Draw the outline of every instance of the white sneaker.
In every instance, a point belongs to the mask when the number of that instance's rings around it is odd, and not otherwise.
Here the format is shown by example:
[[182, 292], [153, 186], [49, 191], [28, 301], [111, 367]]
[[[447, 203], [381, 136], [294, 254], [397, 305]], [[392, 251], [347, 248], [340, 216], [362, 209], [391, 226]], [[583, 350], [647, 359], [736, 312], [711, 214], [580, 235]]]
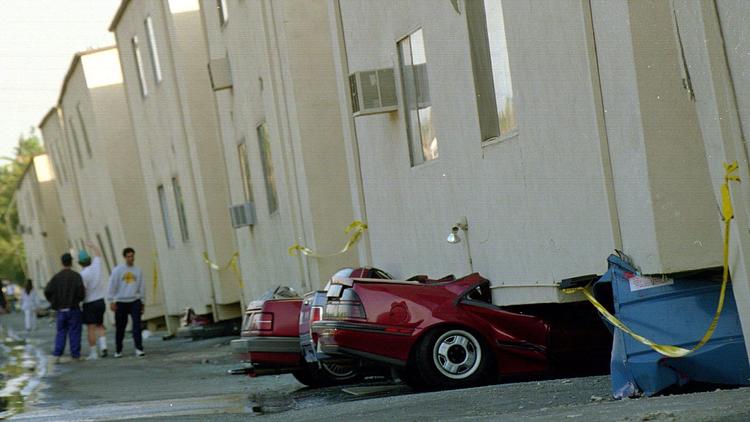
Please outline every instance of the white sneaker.
[[97, 339], [97, 343], [99, 350], [103, 352], [107, 350], [107, 348], [106, 337], [102, 336]]
[[122, 357], [122, 353], [115, 352], [113, 356], [115, 357], [113, 358], [120, 358]]
[[143, 357], [145, 356], [145, 352], [141, 350], [137, 349], [135, 349], [135, 356], [138, 357]]
[[94, 360], [98, 359], [98, 356], [96, 348], [92, 348], [87, 358], [87, 360]]

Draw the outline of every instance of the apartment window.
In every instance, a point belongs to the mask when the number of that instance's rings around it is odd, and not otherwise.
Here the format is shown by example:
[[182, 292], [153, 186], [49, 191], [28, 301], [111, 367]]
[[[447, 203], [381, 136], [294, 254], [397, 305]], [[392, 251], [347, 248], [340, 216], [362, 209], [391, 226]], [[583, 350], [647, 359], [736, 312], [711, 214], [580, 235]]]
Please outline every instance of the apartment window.
[[105, 251], [106, 251], [103, 244], [101, 237], [99, 233], [96, 233], [97, 243], [98, 243], [99, 249], [102, 253], [107, 269], [108, 272], [111, 272], [112, 268], [112, 267]]
[[153, 68], [154, 76], [156, 82], [159, 83], [162, 81], [162, 75], [159, 58], [155, 35], [153, 26], [153, 22], [151, 16], [147, 16], [145, 20], [145, 26]]
[[257, 134], [259, 142], [260, 152], [265, 182], [269, 213], [272, 214], [278, 210], [278, 197], [271, 153], [271, 148], [269, 136], [269, 132], [267, 124], [265, 122], [257, 127]]
[[229, 17], [227, 1], [225, 0], [216, 0], [217, 7], [219, 15], [220, 22], [223, 27], [224, 24], [225, 26], [228, 21]]
[[89, 138], [82, 114], [81, 109], [81, 104], [79, 103], [76, 108], [76, 110], [84, 140], [85, 145], [89, 158], [93, 157], [92, 156], [92, 152], [90, 144]]
[[[49, 148], [52, 154], [53, 158], [53, 168], [58, 169], [59, 166], [60, 171], [57, 173], [62, 173], [63, 179], [66, 183], [68, 180], [67, 170], [62, 160], [61, 152], [57, 149], [58, 142], [57, 140], [52, 143], [55, 145], [55, 148]], [[62, 182], [60, 178], [58, 178], [58, 182]]]
[[253, 197], [250, 168], [248, 160], [247, 149], [246, 143], [243, 137], [238, 146], [238, 154], [240, 165], [240, 169], [242, 176], [244, 191], [246, 201], [253, 201]]
[[[64, 148], [60, 147], [66, 150], [69, 161], [66, 163], [68, 163], [68, 167], [71, 173], [72, 177], [75, 177], [74, 162], [73, 154], [71, 145], [70, 144], [70, 137], [66, 135], [65, 139], [65, 143]], [[61, 155], [65, 156], [64, 152], [61, 152]], [[65, 163], [62, 164], [65, 165]]]
[[[112, 264], [116, 266], [117, 264], [117, 255], [113, 242], [110, 230], [109, 230], [108, 226], [105, 226], [105, 232], [110, 250], [110, 252], [112, 260]], [[106, 253], [103, 248], [101, 252], [105, 255], [107, 254]]]
[[506, 136], [517, 131], [517, 124], [514, 107], [512, 82], [509, 64], [505, 26], [501, 0], [475, 0], [466, 3], [467, 18], [469, 22], [469, 32], [471, 43], [471, 53], [482, 141]]
[[71, 135], [73, 139], [77, 158], [78, 158], [80, 168], [83, 168], [83, 161], [78, 138], [77, 133], [75, 129], [74, 123], [72, 118], [70, 118], [69, 121]]
[[432, 110], [429, 91], [426, 56], [422, 28], [398, 42], [400, 65], [405, 111], [405, 119], [412, 166], [438, 158], [438, 143], [433, 122]]
[[159, 185], [157, 189], [158, 195], [161, 211], [166, 240], [168, 248], [174, 248], [174, 240], [171, 226], [168, 213], [167, 200], [164, 189], [164, 185]]
[[142, 96], [145, 97], [148, 95], [148, 91], [144, 73], [142, 60], [137, 36], [134, 36], [131, 41], [132, 41], [132, 45], [134, 57], [135, 62], [139, 79]]
[[175, 177], [172, 178], [172, 182], [174, 194], [178, 217], [181, 234], [183, 242], [188, 241], [189, 237], [188, 227], [183, 197], [178, 179]]
[[26, 200], [29, 205], [29, 209], [32, 221], [36, 219], [35, 215], [34, 206], [32, 201], [31, 194], [27, 194], [27, 198]]

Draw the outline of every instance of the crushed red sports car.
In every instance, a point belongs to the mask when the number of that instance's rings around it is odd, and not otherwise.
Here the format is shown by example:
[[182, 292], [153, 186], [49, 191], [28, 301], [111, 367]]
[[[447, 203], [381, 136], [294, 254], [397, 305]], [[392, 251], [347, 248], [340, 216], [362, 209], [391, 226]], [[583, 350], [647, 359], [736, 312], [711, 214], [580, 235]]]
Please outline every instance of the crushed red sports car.
[[[383, 374], [382, 366], [369, 364], [358, 358], [340, 355], [328, 356], [316, 352], [312, 338], [310, 324], [322, 315], [321, 311], [326, 299], [325, 291], [310, 292], [301, 298], [293, 289], [284, 286], [280, 286], [266, 292], [259, 298], [248, 304], [242, 326], [241, 337], [232, 341], [231, 345], [234, 352], [242, 362], [252, 365], [232, 372], [256, 376], [290, 373], [300, 382], [309, 386], [320, 386], [354, 382], [366, 374]], [[390, 277], [387, 273], [371, 268], [360, 268], [355, 270], [345, 269], [336, 274], [373, 277]]]
[[433, 281], [422, 276], [403, 281], [359, 278], [333, 278], [327, 290], [327, 300], [321, 320], [312, 323], [313, 337], [317, 339], [317, 350], [328, 355], [350, 356], [384, 363], [397, 369], [408, 384], [426, 388], [453, 388], [483, 384], [515, 376], [544, 375], [568, 371], [579, 373], [607, 372], [612, 336], [588, 305], [580, 303], [499, 307], [492, 304], [489, 281], [477, 273], [458, 279], [451, 277]]

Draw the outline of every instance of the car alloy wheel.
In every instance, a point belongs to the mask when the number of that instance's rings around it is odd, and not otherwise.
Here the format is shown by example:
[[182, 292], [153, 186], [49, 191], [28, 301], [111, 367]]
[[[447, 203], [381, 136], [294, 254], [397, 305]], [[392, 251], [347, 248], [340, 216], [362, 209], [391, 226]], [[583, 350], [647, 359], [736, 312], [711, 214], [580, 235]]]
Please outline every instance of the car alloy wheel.
[[355, 377], [358, 374], [354, 367], [347, 365], [341, 365], [333, 363], [321, 363], [322, 370], [335, 379], [339, 380], [343, 380]]
[[456, 380], [460, 380], [468, 378], [475, 374], [480, 367], [482, 362], [482, 348], [478, 340], [471, 334], [465, 330], [454, 329], [444, 333], [438, 338], [434, 344], [432, 355], [435, 367], [443, 376]]

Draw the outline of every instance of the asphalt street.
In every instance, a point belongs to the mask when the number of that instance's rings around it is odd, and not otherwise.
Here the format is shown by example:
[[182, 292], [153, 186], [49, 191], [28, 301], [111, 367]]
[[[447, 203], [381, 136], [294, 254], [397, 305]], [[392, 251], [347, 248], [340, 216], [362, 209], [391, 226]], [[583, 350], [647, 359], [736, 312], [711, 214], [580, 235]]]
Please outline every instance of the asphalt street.
[[[123, 420], [192, 420], [199, 421], [256, 419], [269, 421], [290, 420], [329, 421], [333, 419], [350, 420], [518, 420], [541, 421], [577, 420], [586, 421], [750, 421], [750, 388], [735, 389], [626, 400], [611, 400], [608, 376], [517, 382], [470, 389], [424, 393], [415, 392], [403, 385], [382, 379], [373, 379], [357, 386], [316, 389], [306, 388], [287, 375], [252, 378], [228, 375], [227, 370], [238, 366], [230, 354], [228, 337], [196, 341], [185, 339], [162, 340], [163, 333], [157, 333], [145, 340], [146, 358], [133, 357], [132, 343], [126, 340], [125, 357], [55, 364], [41, 360], [37, 364], [47, 366], [42, 381], [26, 398], [25, 412], [15, 416], [12, 420], [35, 421]], [[38, 330], [27, 339], [27, 343], [48, 354], [53, 333], [52, 320], [42, 319]], [[20, 333], [19, 314], [0, 318], [6, 333]]]

